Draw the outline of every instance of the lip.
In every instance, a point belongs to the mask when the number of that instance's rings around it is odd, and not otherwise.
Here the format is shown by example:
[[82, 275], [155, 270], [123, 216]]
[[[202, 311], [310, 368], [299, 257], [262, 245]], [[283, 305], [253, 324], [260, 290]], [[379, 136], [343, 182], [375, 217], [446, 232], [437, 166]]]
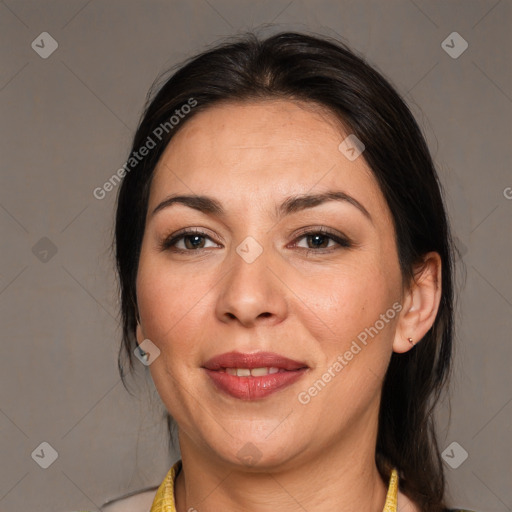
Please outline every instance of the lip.
[[306, 363], [293, 360], [272, 352], [242, 353], [234, 351], [215, 356], [204, 363], [203, 367], [210, 370], [218, 370], [228, 368], [244, 368], [251, 369], [265, 367], [275, 367], [290, 371], [308, 367]]
[[[246, 400], [254, 400], [264, 398], [291, 385], [301, 378], [309, 368], [306, 363], [293, 360], [277, 354], [269, 352], [248, 353], [231, 352], [212, 357], [204, 364], [203, 368], [217, 389], [235, 398]], [[252, 369], [270, 367], [278, 368], [280, 372], [256, 377], [252, 376], [242, 377], [225, 373], [225, 368], [241, 368]]]

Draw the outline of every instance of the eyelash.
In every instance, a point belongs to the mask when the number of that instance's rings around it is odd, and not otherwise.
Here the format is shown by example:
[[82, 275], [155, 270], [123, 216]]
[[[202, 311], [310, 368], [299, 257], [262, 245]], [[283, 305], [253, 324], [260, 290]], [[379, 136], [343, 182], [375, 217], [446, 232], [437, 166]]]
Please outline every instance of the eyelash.
[[[313, 249], [299, 248], [306, 251], [306, 257], [310, 252], [323, 254], [332, 252], [339, 249], [352, 247], [352, 243], [346, 238], [337, 235], [324, 228], [317, 228], [317, 229], [301, 232], [294, 241], [295, 244], [301, 239], [309, 236], [320, 235], [334, 241], [338, 244], [338, 247], [333, 247], [326, 249]], [[174, 247], [176, 243], [188, 236], [200, 236], [214, 241], [210, 236], [198, 229], [192, 229], [165, 238], [160, 242], [159, 247], [161, 251], [170, 250], [177, 253], [186, 253], [199, 252], [207, 248], [191, 249], [177, 249]]]

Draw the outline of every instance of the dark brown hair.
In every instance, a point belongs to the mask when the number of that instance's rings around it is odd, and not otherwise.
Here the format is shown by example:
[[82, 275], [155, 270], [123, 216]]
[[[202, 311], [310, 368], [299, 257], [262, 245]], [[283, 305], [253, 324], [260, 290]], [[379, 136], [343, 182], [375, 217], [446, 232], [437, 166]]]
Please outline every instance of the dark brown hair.
[[[382, 75], [344, 44], [329, 38], [295, 33], [282, 33], [263, 39], [249, 33], [227, 41], [192, 58], [180, 65], [162, 85], [155, 83], [147, 98], [145, 110], [133, 140], [132, 151], [136, 151], [144, 145], [156, 128], [169, 121], [170, 117], [193, 99], [195, 105], [182, 120], [155, 140], [156, 145], [127, 172], [118, 192], [115, 234], [115, 253], [120, 285], [123, 337], [118, 360], [120, 373], [124, 384], [126, 375], [123, 360], [126, 356], [132, 371], [137, 317], [136, 277], [153, 171], [166, 146], [177, 131], [197, 113], [221, 102], [236, 102], [263, 99], [281, 99], [298, 100], [326, 107], [351, 132], [365, 144], [364, 158], [375, 176], [392, 214], [401, 271], [407, 285], [414, 279], [413, 267], [429, 250], [439, 253], [442, 263], [442, 297], [434, 324], [421, 341], [411, 350], [403, 354], [393, 353], [383, 384], [376, 450], [376, 464], [386, 482], [393, 466], [399, 469], [401, 490], [427, 512], [438, 512], [444, 510], [445, 479], [434, 427], [433, 409], [448, 381], [453, 340], [453, 246], [439, 179], [422, 133], [409, 109], [396, 91]], [[167, 414], [169, 429], [173, 419]]]

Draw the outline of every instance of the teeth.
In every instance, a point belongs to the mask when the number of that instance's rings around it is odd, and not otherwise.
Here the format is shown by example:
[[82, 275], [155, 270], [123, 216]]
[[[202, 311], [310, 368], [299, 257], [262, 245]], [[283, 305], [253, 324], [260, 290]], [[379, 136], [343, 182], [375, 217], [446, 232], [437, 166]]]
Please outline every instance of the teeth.
[[256, 368], [252, 369], [250, 373], [251, 373], [252, 376], [263, 376], [268, 375], [269, 371], [269, 369], [265, 367], [261, 368]]
[[229, 374], [235, 376], [241, 377], [245, 377], [254, 376], [252, 377], [264, 376], [270, 374], [274, 374], [279, 372], [279, 368], [273, 367], [263, 367], [261, 368], [248, 369], [242, 368], [226, 368], [225, 371]]

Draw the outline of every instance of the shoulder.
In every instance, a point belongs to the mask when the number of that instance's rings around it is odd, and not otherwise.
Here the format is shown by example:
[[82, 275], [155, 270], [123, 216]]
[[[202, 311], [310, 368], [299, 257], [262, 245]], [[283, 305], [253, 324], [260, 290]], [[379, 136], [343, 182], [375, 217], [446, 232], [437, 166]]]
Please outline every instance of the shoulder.
[[150, 509], [157, 491], [157, 487], [153, 488], [147, 489], [134, 493], [110, 500], [101, 507], [101, 512], [148, 512]]
[[160, 485], [149, 487], [123, 495], [117, 498], [109, 500], [100, 508], [100, 512], [149, 512], [159, 489], [171, 485], [173, 489], [176, 474], [180, 471], [182, 462], [180, 458], [173, 465], [166, 475], [164, 479]]

